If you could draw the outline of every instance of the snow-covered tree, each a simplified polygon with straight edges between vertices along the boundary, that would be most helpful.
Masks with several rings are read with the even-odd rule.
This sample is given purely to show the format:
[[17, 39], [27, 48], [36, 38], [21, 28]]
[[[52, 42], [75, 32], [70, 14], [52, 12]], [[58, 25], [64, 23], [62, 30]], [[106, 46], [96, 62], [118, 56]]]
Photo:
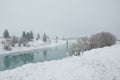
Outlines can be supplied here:
[[58, 36], [56, 36], [56, 39], [55, 37], [56, 40], [56, 44], [58, 41]]
[[43, 41], [46, 42], [47, 42], [48, 37], [49, 38], [46, 34], [45, 32], [43, 35]]
[[31, 33], [27, 32], [26, 37], [28, 40], [29, 42], [30, 40], [30, 34]]
[[29, 41], [33, 39], [34, 38], [33, 33], [32, 31], [25, 33], [27, 32], [23, 31], [22, 38], [25, 38]]
[[36, 40], [40, 39], [40, 34], [38, 32]]
[[6, 28], [3, 34], [4, 39], [5, 38], [9, 38], [10, 37], [9, 34], [8, 30]]
[[22, 36], [22, 38], [26, 38], [26, 36], [27, 36], [25, 31], [23, 31]]
[[19, 39], [18, 40], [18, 46], [20, 47], [22, 43], [22, 40], [21, 40], [23, 37]]
[[17, 42], [18, 44], [18, 38], [14, 36], [13, 35], [12, 39], [11, 43], [12, 41], [12, 46], [14, 47]]
[[32, 40], [34, 38], [33, 33], [34, 32], [30, 31], [30, 39]]
[[22, 43], [24, 46], [27, 46], [25, 45], [29, 42], [28, 41], [26, 38], [22, 37], [21, 37], [18, 42], [18, 44], [20, 47]]

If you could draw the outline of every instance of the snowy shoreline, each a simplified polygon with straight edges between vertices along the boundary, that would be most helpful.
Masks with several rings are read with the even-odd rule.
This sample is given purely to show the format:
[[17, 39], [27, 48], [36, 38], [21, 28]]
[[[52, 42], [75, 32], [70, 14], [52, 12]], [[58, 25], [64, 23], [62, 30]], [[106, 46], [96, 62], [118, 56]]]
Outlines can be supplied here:
[[3, 80], [81, 80], [79, 79], [84, 80], [119, 80], [120, 78], [120, 63], [119, 65], [120, 59], [120, 44], [117, 44], [110, 47], [106, 47], [97, 49], [92, 49], [94, 50], [87, 51], [83, 54], [81, 56], [75, 57], [76, 56], [66, 58], [61, 60], [55, 60], [36, 63], [32, 63], [24, 65], [20, 67], [16, 68], [12, 70], [1, 71], [0, 74], [0, 79]]
[[28, 44], [32, 45], [29, 47], [25, 47], [23, 46], [19, 47], [17, 46], [16, 48], [16, 46], [11, 49], [13, 50], [9, 51], [3, 50], [1, 46], [0, 54], [11, 54], [19, 52], [19, 53], [22, 52], [26, 52], [31, 51], [38, 50], [46, 48], [56, 47], [57, 46], [63, 45], [67, 42], [66, 41], [60, 40], [58, 40], [57, 44], [54, 39], [53, 41], [52, 39], [51, 43], [44, 43], [44, 42], [40, 40], [35, 40], [37, 41], [33, 41]]

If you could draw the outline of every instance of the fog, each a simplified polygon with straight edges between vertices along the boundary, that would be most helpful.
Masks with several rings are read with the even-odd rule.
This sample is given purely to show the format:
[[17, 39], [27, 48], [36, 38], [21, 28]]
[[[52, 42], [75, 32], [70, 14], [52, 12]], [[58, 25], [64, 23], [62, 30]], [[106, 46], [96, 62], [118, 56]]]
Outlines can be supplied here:
[[65, 36], [66, 37], [75, 37], [88, 36], [95, 33], [103, 31], [111, 32], [116, 35], [120, 38], [120, 0], [0, 0], [0, 35], [1, 37], [4, 30], [4, 29], [8, 29], [9, 33], [12, 35], [16, 35], [21, 36], [23, 30], [28, 31], [32, 30], [35, 34], [38, 33], [43, 34], [45, 31], [49, 36], [53, 37], [57, 36], [61, 37]]

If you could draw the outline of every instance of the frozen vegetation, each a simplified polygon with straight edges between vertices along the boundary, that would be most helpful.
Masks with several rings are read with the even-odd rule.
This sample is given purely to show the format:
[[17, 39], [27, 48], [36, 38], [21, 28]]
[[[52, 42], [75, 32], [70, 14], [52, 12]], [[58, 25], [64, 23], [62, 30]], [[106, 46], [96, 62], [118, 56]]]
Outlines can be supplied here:
[[116, 43], [116, 44], [110, 47], [99, 48], [97, 49], [93, 49], [89, 51], [83, 52], [85, 53], [80, 56], [74, 56], [70, 57], [60, 60], [55, 60], [47, 62], [47, 61], [42, 63], [30, 64], [25, 65], [12, 70], [1, 71], [0, 74], [0, 80], [120, 80], [120, 43]]
[[111, 46], [115, 44], [117, 40], [116, 36], [109, 32], [99, 32], [101, 33], [97, 33], [88, 38], [89, 37], [82, 37], [78, 39], [76, 43], [71, 46], [69, 53], [69, 55], [79, 55], [85, 51], [92, 50], [90, 49], [102, 48], [107, 46]]
[[[74, 55], [81, 55], [79, 56], [70, 56], [66, 58], [59, 60], [46, 61], [44, 62], [32, 63], [21, 66], [11, 70], [0, 71], [0, 80], [120, 80], [120, 53], [119, 55], [120, 49], [120, 44], [118, 41], [116, 44], [116, 37], [112, 34], [108, 32], [103, 32], [90, 36], [92, 37], [83, 37], [79, 39], [78, 39], [76, 43], [72, 45], [71, 49], [69, 54]], [[36, 39], [29, 35], [34, 33], [30, 32], [23, 32], [23, 33], [22, 37], [17, 40], [17, 38], [13, 36], [12, 38], [8, 36], [8, 32], [6, 29], [4, 36], [5, 40], [1, 41], [2, 42], [0, 45], [0, 54], [17, 52], [24, 51], [26, 51], [38, 49], [49, 47], [52, 47], [65, 44], [66, 42], [66, 46], [68, 44], [68, 40], [59, 40], [57, 36], [55, 39], [56, 40], [50, 40], [48, 36], [44, 33], [42, 37], [43, 38], [40, 38], [40, 34], [38, 34]], [[80, 54], [83, 53], [84, 51], [84, 54]]]
[[[20, 47], [16, 44], [15, 46], [10, 49], [12, 50], [7, 50], [3, 49], [3, 46], [1, 42], [0, 45], [0, 54], [4, 54], [16, 52], [25, 51], [33, 50], [38, 49], [50, 47], [53, 47], [65, 44], [67, 42], [63, 40], [58, 40], [57, 44], [55, 40], [51, 40], [51, 42], [45, 42], [41, 40], [42, 39], [36, 40], [34, 38], [34, 40], [27, 43], [28, 46], [29, 44], [29, 47], [21, 45], [23, 46]], [[2, 38], [2, 40], [3, 40], [3, 39]]]
[[35, 36], [33, 32], [32, 31], [28, 32], [23, 31], [22, 36], [20, 37], [18, 37], [14, 35], [10, 35], [7, 29], [5, 29], [5, 31], [3, 33], [3, 38], [0, 39], [0, 54], [10, 53], [23, 51], [27, 51], [39, 49], [44, 48], [50, 47], [54, 47], [56, 46], [65, 44], [67, 42], [64, 40], [58, 39], [58, 37], [54, 38], [56, 39], [51, 40], [49, 36], [48, 36], [45, 32], [42, 36], [38, 33], [36, 37]]

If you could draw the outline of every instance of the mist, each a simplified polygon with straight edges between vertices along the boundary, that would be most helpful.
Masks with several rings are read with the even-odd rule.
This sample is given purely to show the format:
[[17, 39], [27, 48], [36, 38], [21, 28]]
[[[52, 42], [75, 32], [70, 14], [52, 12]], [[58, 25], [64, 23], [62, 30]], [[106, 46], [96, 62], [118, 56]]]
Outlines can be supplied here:
[[119, 38], [120, 38], [120, 0], [58, 0], [60, 1], [56, 0], [0, 0], [0, 36], [2, 36], [4, 30], [7, 29], [8, 29], [10, 34], [12, 35], [16, 35], [21, 36], [23, 30], [28, 31], [32, 30], [36, 35], [38, 33], [43, 34], [45, 31], [49, 36], [53, 37], [57, 36], [61, 37], [65, 36], [66, 37], [75, 37], [88, 36], [95, 33], [104, 31], [106, 32], [110, 32], [114, 34]]

